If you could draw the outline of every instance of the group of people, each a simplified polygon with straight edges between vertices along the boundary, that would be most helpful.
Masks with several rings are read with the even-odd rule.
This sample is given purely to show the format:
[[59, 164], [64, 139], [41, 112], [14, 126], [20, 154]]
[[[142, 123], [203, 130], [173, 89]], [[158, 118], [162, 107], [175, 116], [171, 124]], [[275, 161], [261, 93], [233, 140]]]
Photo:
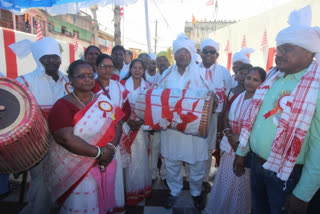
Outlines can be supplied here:
[[[289, 22], [290, 26], [280, 31], [276, 38], [277, 45], [276, 66], [266, 73], [263, 68], [251, 66], [248, 54], [254, 50], [246, 48], [235, 54], [232, 61], [234, 76], [223, 66], [217, 63], [219, 55], [219, 43], [211, 39], [202, 40], [199, 52], [195, 47], [195, 43], [184, 34], [180, 34], [173, 42], [175, 64], [171, 66], [168, 59], [163, 52], [157, 54], [140, 54], [137, 59], [132, 60], [132, 53], [118, 45], [113, 48], [111, 56], [104, 54], [95, 46], [89, 46], [84, 53], [84, 58], [71, 63], [66, 76], [59, 69], [62, 60], [58, 42], [50, 37], [34, 42], [25, 39], [10, 46], [17, 55], [23, 57], [27, 55], [18, 50], [27, 50], [33, 54], [37, 67], [34, 71], [16, 78], [33, 93], [52, 133], [52, 143], [48, 153], [42, 161], [30, 169], [31, 179], [27, 205], [22, 213], [52, 213], [58, 210], [62, 213], [124, 213], [124, 206], [136, 204], [151, 194], [153, 181], [159, 177], [170, 188], [170, 196], [162, 203], [166, 209], [174, 206], [182, 190], [184, 175], [189, 182], [190, 193], [194, 201], [194, 206], [205, 213], [307, 213], [308, 207], [316, 206], [308, 202], [319, 200], [316, 193], [320, 186], [320, 168], [319, 101], [320, 70], [319, 66], [320, 38], [320, 28], [310, 26], [310, 22], [298, 21], [305, 17], [300, 15], [311, 13], [310, 6], [293, 12], [296, 18]], [[212, 114], [207, 137], [194, 136], [173, 129], [155, 130], [144, 130], [144, 120], [136, 116], [135, 109], [138, 94], [150, 88], [170, 89], [203, 90], [213, 91], [217, 99]], [[216, 159], [220, 164], [212, 188], [208, 182], [214, 150]], [[157, 166], [160, 156], [162, 161], [160, 171]], [[194, 59], [198, 51], [202, 60]], [[208, 201], [205, 193], [209, 193]]]

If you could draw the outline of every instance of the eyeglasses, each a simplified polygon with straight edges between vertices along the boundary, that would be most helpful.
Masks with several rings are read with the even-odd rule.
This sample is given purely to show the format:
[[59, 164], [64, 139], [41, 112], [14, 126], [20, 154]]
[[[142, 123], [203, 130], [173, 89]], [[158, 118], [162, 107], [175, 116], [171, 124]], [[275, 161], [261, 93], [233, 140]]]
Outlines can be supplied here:
[[213, 55], [217, 53], [215, 50], [204, 50], [201, 52], [205, 55], [209, 54], [209, 53]]
[[84, 75], [86, 74], [82, 74], [78, 75], [72, 76], [78, 79], [82, 80], [86, 78], [90, 79], [94, 79], [94, 74]]
[[106, 70], [110, 70], [114, 68], [114, 66], [112, 65], [99, 64], [99, 67]]

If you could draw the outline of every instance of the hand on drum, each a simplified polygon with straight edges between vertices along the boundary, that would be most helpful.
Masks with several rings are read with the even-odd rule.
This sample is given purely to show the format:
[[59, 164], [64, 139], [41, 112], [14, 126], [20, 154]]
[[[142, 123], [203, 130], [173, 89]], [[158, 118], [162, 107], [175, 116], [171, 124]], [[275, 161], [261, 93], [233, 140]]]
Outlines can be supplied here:
[[145, 122], [141, 120], [137, 121], [133, 120], [128, 120], [128, 122], [127, 122], [129, 126], [132, 131], [136, 131], [140, 129], [140, 128], [144, 123]]
[[115, 150], [111, 147], [110, 146], [106, 146], [101, 149], [103, 153], [103, 154], [99, 160], [98, 161], [99, 165], [107, 166], [111, 163], [113, 159], [115, 154]]

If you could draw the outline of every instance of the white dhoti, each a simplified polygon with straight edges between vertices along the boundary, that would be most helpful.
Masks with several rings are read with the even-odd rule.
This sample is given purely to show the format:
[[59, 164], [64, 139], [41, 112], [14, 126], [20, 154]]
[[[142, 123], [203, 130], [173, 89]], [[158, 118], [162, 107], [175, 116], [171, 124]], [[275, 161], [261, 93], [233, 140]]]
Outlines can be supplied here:
[[216, 137], [217, 133], [218, 117], [219, 113], [213, 113], [211, 119], [209, 127], [208, 136], [208, 158], [206, 168], [206, 172], [204, 177], [203, 182], [208, 182], [211, 167], [212, 159], [212, 154], [216, 147]]
[[[170, 158], [164, 158], [165, 162], [167, 171], [167, 182], [171, 192], [171, 195], [175, 196], [179, 195], [183, 187], [183, 180], [182, 165], [182, 161], [174, 160], [168, 159]], [[207, 161], [199, 161], [189, 165], [190, 171], [189, 183], [190, 187], [190, 191], [192, 196], [198, 196], [201, 194], [201, 190], [202, 180], [205, 174], [206, 162]]]
[[166, 176], [167, 182], [171, 192], [171, 195], [176, 196], [182, 191], [183, 184], [182, 162], [188, 163], [190, 168], [190, 174], [189, 178], [190, 190], [192, 196], [199, 196], [201, 192], [202, 182], [203, 178], [205, 174], [206, 164], [208, 157], [208, 147], [207, 138], [204, 138], [185, 134], [181, 132], [170, 129], [161, 131], [161, 154], [163, 155], [167, 172]]
[[[161, 140], [160, 131], [156, 131], [151, 135], [150, 133], [150, 145], [151, 149], [150, 162], [150, 166], [153, 180], [157, 178], [159, 176], [158, 163], [159, 156], [160, 152], [160, 144]], [[161, 165], [160, 172], [160, 176], [161, 180], [167, 179], [166, 178], [166, 173], [165, 164], [163, 160]]]

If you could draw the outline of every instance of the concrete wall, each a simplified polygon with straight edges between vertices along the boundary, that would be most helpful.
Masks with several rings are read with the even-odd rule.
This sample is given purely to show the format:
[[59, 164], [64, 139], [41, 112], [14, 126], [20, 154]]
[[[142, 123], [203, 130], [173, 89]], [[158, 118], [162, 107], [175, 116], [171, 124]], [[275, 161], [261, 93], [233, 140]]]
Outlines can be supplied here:
[[196, 47], [199, 49], [200, 42], [205, 39], [208, 38], [211, 33], [217, 30], [227, 26], [236, 22], [234, 21], [219, 20], [215, 22], [209, 21], [204, 21], [198, 22], [195, 24], [191, 22], [185, 22], [185, 30], [184, 30], [187, 36], [192, 40], [196, 42]]
[[290, 12], [293, 10], [302, 8], [310, 3], [312, 10], [312, 26], [320, 26], [320, 0], [294, 0], [289, 3], [251, 18], [239, 22], [218, 30], [210, 34], [209, 37], [220, 43], [220, 52], [219, 63], [225, 66], [227, 65], [227, 54], [224, 50], [229, 39], [232, 53], [239, 52], [243, 37], [245, 34], [247, 46], [256, 50], [253, 54], [250, 55], [251, 63], [256, 66], [260, 66], [265, 68], [267, 59], [267, 51], [260, 50], [264, 31], [266, 28], [267, 34], [268, 48], [276, 46], [275, 40], [277, 33], [282, 29], [288, 26], [287, 22]]

